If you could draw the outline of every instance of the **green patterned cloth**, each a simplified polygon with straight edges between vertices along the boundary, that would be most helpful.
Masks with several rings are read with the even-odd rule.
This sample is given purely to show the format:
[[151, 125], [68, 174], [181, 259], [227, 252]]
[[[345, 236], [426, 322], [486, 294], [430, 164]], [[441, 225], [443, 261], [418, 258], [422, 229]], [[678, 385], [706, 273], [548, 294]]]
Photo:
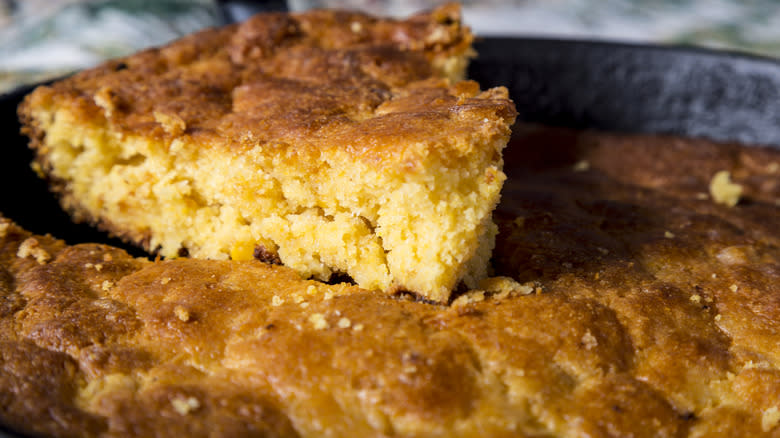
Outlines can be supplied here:
[[211, 25], [220, 24], [221, 17], [215, 3], [208, 0], [97, 0], [89, 1], [67, 0], [28, 0], [16, 1], [0, 0], [0, 93], [9, 91], [20, 85], [41, 81], [94, 65], [106, 59], [124, 55], [146, 47], [163, 44], [171, 40]]

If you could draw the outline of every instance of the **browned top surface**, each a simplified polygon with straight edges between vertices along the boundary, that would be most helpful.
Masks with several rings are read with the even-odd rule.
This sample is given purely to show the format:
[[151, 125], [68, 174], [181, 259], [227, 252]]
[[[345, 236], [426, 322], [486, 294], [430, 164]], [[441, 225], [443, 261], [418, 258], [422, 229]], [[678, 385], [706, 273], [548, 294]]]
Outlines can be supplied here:
[[514, 117], [514, 108], [502, 88], [482, 94], [473, 82], [450, 87], [434, 65], [438, 59], [468, 57], [473, 35], [461, 23], [458, 5], [447, 5], [402, 21], [380, 19], [353, 12], [315, 11], [293, 14], [260, 14], [243, 23], [201, 32], [159, 49], [153, 49], [103, 65], [34, 92], [21, 109], [23, 119], [34, 124], [28, 115], [37, 108], [55, 105], [66, 108], [85, 123], [103, 124], [106, 119], [111, 128], [121, 133], [168, 139], [183, 136], [194, 139], [202, 147], [240, 148], [258, 145], [273, 146], [293, 156], [314, 156], [326, 148], [345, 148], [353, 154], [377, 162], [413, 161], [431, 149], [457, 157], [473, 152], [454, 145], [452, 140], [475, 135], [504, 135]]
[[[119, 250], [97, 245], [66, 246], [48, 237], [36, 237], [49, 259], [27, 244], [31, 256], [18, 258], [18, 247], [29, 235], [12, 226], [0, 240], [0, 422], [20, 430], [63, 436], [285, 436], [329, 430], [336, 436], [411, 435], [425, 429], [434, 435], [523, 436], [520, 431], [585, 436], [780, 436], [772, 413], [780, 398], [780, 180], [780, 152], [690, 140], [522, 129], [506, 156], [509, 176], [498, 219], [501, 229], [494, 258], [496, 273], [536, 285], [539, 293], [501, 297], [450, 307], [406, 301], [341, 285], [325, 286], [333, 296], [307, 294], [309, 284], [285, 268], [255, 263], [177, 260], [156, 263], [129, 258]], [[701, 198], [713, 173], [727, 169], [746, 190], [742, 201], [732, 209]], [[84, 382], [105, 379], [115, 382], [101, 393], [95, 383], [77, 404], [73, 399]], [[181, 404], [192, 397], [198, 406], [181, 411]], [[581, 159], [590, 163], [587, 171], [572, 170]]]

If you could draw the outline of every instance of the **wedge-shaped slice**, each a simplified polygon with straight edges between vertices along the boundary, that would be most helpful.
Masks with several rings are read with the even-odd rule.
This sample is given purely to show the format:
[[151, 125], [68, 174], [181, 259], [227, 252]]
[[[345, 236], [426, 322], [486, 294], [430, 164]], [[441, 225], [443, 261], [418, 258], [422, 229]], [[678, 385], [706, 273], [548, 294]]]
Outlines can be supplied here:
[[327, 280], [334, 272], [349, 274], [363, 288], [391, 291], [408, 290], [434, 301], [445, 301], [461, 279], [471, 286], [485, 275], [496, 230], [491, 218], [504, 178], [501, 155], [516, 113], [503, 87], [482, 92], [474, 81], [452, 82], [463, 75], [473, 37], [461, 24], [458, 7], [448, 6], [400, 21], [336, 11], [259, 15], [240, 25], [200, 33], [166, 46], [112, 62], [33, 92], [19, 109], [37, 156], [36, 164], [77, 220], [88, 220], [121, 237], [168, 257], [185, 254], [199, 258], [228, 259], [256, 258], [284, 263], [305, 275]]

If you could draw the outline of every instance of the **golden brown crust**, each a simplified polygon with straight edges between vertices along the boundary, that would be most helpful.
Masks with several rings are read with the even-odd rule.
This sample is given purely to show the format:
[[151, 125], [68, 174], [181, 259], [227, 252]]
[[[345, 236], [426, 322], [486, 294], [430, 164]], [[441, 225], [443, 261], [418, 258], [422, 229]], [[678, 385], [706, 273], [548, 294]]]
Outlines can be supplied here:
[[[0, 418], [0, 422], [17, 430], [61, 436], [384, 436], [778, 436], [780, 388], [780, 235], [778, 151], [672, 138], [567, 132], [535, 128], [520, 130], [507, 158], [509, 178], [499, 221], [501, 229], [494, 258], [496, 273], [520, 281], [513, 292], [470, 292], [451, 306], [430, 305], [340, 285], [304, 281], [287, 268], [254, 262], [179, 260], [152, 262], [131, 258], [119, 250], [99, 245], [67, 246], [49, 237], [35, 236], [37, 244], [23, 244], [31, 236], [13, 225], [2, 225], [0, 285], [0, 395]], [[705, 198], [711, 176], [726, 169], [744, 189], [743, 199], [733, 208]]]

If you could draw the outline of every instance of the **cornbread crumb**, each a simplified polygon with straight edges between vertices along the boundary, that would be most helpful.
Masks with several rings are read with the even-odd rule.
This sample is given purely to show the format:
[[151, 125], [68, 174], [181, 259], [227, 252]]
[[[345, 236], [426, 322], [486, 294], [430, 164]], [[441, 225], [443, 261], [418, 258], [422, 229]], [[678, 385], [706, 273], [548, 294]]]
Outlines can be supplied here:
[[452, 307], [460, 307], [465, 305], [482, 301], [485, 299], [485, 291], [479, 290], [473, 290], [467, 292], [460, 296], [455, 299], [451, 304]]
[[304, 299], [301, 295], [297, 294], [294, 294], [292, 299], [294, 303], [299, 304], [303, 302], [304, 300]]
[[326, 329], [329, 327], [328, 323], [323, 314], [319, 313], [314, 313], [309, 316], [308, 320], [313, 326], [314, 330], [321, 330]]
[[301, 308], [302, 308], [306, 309], [305, 308], [309, 307], [309, 303], [304, 301], [299, 304]]
[[197, 398], [193, 397], [186, 398], [175, 398], [170, 401], [174, 409], [181, 415], [186, 415], [196, 410], [200, 407], [200, 403]]
[[30, 237], [23, 241], [19, 247], [16, 255], [20, 258], [26, 258], [31, 256], [40, 264], [44, 264], [52, 258], [47, 251], [39, 246], [40, 245], [37, 239]]
[[596, 338], [591, 334], [590, 330], [586, 330], [586, 331], [582, 337], [581, 341], [586, 350], [590, 350], [598, 345], [598, 342]]
[[309, 285], [306, 290], [306, 293], [311, 296], [316, 295], [318, 290], [317, 289], [314, 285]]
[[780, 422], [780, 410], [777, 405], [772, 407], [767, 409], [763, 411], [761, 423], [763, 432], [768, 432], [776, 427]]
[[102, 270], [103, 266], [103, 265], [99, 263], [94, 265], [94, 269], [99, 272]]
[[738, 203], [743, 190], [742, 186], [732, 182], [730, 172], [724, 170], [716, 173], [710, 183], [709, 189], [713, 199], [717, 203], [733, 207]]
[[721, 314], [717, 314], [716, 316], [715, 314], [714, 320], [716, 321], [720, 321], [722, 319], [722, 315]]
[[284, 299], [283, 299], [277, 295], [274, 295], [272, 298], [271, 302], [272, 306], [276, 307], [280, 306], [284, 303]]
[[189, 311], [182, 306], [178, 305], [174, 307], [174, 312], [178, 319], [184, 322], [186, 322], [190, 320], [190, 315]]
[[590, 169], [590, 163], [586, 160], [583, 160], [579, 161], [574, 165], [572, 169], [576, 172], [582, 172], [586, 171]]
[[668, 239], [672, 239], [676, 237], [675, 236], [672, 232], [668, 231], [665, 231], [664, 233], [664, 237]]
[[348, 318], [344, 317], [343, 317], [338, 320], [337, 325], [340, 328], [348, 328], [351, 326], [351, 322]]
[[101, 285], [101, 289], [104, 291], [108, 291], [114, 286], [113, 282], [112, 282], [108, 280], [104, 280]]
[[534, 287], [529, 284], [522, 284], [509, 277], [499, 276], [497, 277], [489, 277], [481, 281], [479, 284], [480, 289], [492, 294], [515, 294], [526, 295], [530, 294], [534, 291]]
[[690, 297], [690, 301], [694, 302], [695, 303], [699, 303], [701, 300], [701, 296], [697, 294], [695, 294]]
[[736, 284], [732, 284], [729, 288], [732, 292], [737, 292], [738, 290], [738, 286]]
[[109, 262], [113, 261], [113, 256], [109, 253], [104, 253], [103, 257], [102, 257], [104, 262]]
[[10, 224], [9, 222], [3, 222], [1, 223], [0, 224], [0, 238], [1, 238], [5, 237]]
[[164, 277], [160, 279], [160, 282], [163, 286], [164, 285], [168, 284], [171, 280], [171, 278], [169, 277]]

